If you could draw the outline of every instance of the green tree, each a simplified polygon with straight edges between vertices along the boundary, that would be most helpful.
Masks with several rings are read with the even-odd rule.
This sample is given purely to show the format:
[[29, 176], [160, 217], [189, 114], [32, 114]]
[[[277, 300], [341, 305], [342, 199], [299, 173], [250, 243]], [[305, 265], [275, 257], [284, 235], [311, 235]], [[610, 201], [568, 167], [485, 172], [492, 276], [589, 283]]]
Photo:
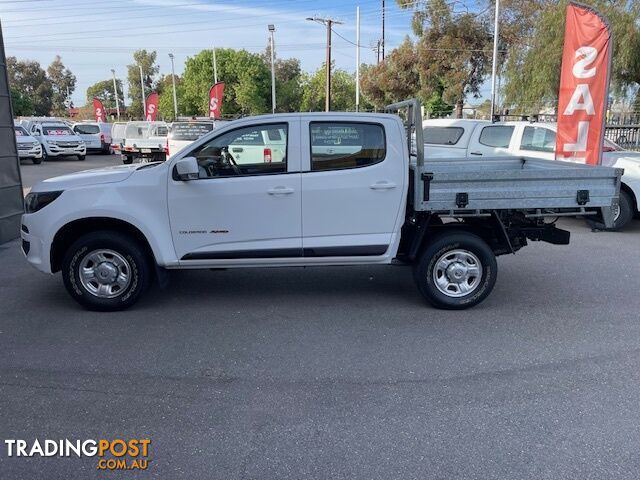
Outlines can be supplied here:
[[28, 116], [33, 115], [33, 105], [30, 99], [15, 88], [11, 86], [10, 90], [11, 102], [14, 116]]
[[[225, 82], [225, 90], [222, 111], [223, 115], [252, 114], [267, 113], [270, 109], [270, 72], [260, 55], [250, 53], [245, 50], [223, 49], [216, 49], [218, 80]], [[211, 50], [203, 50], [193, 57], [189, 57], [186, 61], [182, 84], [184, 88], [183, 92], [184, 112], [188, 115], [208, 115], [208, 92], [213, 83], [213, 66]]]
[[11, 56], [7, 58], [7, 69], [9, 80], [9, 85], [31, 102], [33, 115], [44, 116], [49, 115], [51, 111], [53, 90], [51, 82], [38, 62], [28, 60], [22, 61], [17, 60], [16, 57]]
[[[567, 0], [558, 2], [548, 2], [542, 5], [525, 48], [519, 43], [512, 44], [509, 50], [505, 71], [506, 82], [505, 93], [507, 103], [525, 113], [536, 111], [545, 106], [555, 106], [558, 94]], [[640, 14], [640, 3], [617, 0], [585, 0], [586, 3], [596, 8], [609, 19], [613, 29], [613, 60], [611, 76], [613, 92], [621, 95], [628, 88], [640, 84]]]
[[[302, 73], [299, 59], [293, 58], [284, 59], [276, 58], [275, 63], [276, 95], [276, 112], [294, 112], [300, 110], [302, 98]], [[270, 46], [265, 51], [261, 56], [267, 68], [271, 70]], [[271, 87], [269, 82], [269, 89]]]
[[[87, 103], [91, 103], [94, 97], [101, 100], [105, 108], [112, 109], [110, 108], [116, 109], [116, 104], [113, 83], [113, 79], [107, 79], [98, 82], [88, 87], [86, 94], [87, 99]], [[121, 111], [124, 111], [124, 97], [122, 81], [118, 78], [116, 82], [118, 93], [118, 100]]]
[[57, 54], [55, 58], [49, 66], [47, 70], [48, 77], [52, 86], [52, 114], [59, 116], [65, 116], [67, 113], [67, 108], [71, 106], [70, 96], [74, 93], [76, 82], [76, 76], [67, 68], [63, 64], [60, 56]]
[[[163, 75], [158, 82], [159, 100], [159, 112], [160, 118], [167, 120], [175, 120], [173, 96], [173, 88], [172, 75]], [[183, 91], [182, 80], [180, 76], [176, 75], [176, 94], [178, 109], [178, 115], [183, 114]]]
[[[355, 111], [355, 77], [343, 70], [334, 68], [332, 69], [331, 84], [331, 111]], [[312, 74], [307, 74], [303, 75], [301, 111], [322, 111], [325, 109], [326, 77], [326, 72], [324, 64]], [[366, 109], [366, 105], [361, 105], [361, 109]]]
[[127, 109], [129, 116], [133, 118], [143, 118], [144, 114], [143, 110], [140, 73], [139, 67], [142, 67], [145, 97], [154, 90], [156, 84], [154, 80], [159, 71], [159, 67], [156, 63], [157, 54], [156, 51], [149, 51], [143, 49], [134, 51], [133, 57], [134, 63], [127, 66], [128, 95], [131, 101], [131, 105]]

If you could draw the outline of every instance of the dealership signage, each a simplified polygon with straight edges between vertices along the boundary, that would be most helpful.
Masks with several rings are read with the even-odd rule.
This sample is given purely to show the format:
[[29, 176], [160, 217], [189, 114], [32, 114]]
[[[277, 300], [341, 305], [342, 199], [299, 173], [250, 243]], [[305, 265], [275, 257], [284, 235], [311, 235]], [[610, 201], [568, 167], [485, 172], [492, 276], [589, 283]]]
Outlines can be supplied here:
[[220, 118], [225, 85], [224, 82], [218, 82], [213, 85], [210, 89], [209, 96], [209, 116], [215, 119]]

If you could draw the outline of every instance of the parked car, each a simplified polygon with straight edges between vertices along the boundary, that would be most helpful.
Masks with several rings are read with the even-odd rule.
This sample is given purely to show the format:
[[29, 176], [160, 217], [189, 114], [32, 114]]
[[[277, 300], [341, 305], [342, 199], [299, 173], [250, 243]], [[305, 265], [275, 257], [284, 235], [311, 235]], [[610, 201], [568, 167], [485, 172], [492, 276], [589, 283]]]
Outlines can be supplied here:
[[82, 122], [73, 125], [72, 129], [85, 143], [87, 151], [95, 151], [105, 154], [109, 154], [111, 151], [111, 142], [112, 144], [111, 132], [112, 124], [101, 122]]
[[214, 120], [192, 120], [188, 121], [180, 121], [174, 122], [169, 125], [166, 147], [166, 158], [168, 159], [173, 155], [196, 140], [210, 132], [215, 128], [222, 125], [228, 121]]
[[[492, 123], [488, 121], [461, 119], [433, 119], [423, 121], [423, 132], [425, 155], [430, 158], [451, 158], [456, 157], [479, 158], [486, 156], [523, 156], [551, 160], [556, 160], [555, 149], [557, 125], [553, 123], [535, 123], [523, 121]], [[622, 229], [636, 216], [640, 214], [640, 152], [626, 151], [606, 138], [604, 143], [602, 164], [607, 166], [619, 168], [624, 168], [619, 205], [615, 213], [614, 230]], [[584, 159], [579, 156], [567, 160], [583, 163]]]
[[166, 160], [166, 146], [168, 131], [168, 125], [164, 122], [157, 122], [135, 121], [128, 123], [125, 129], [125, 134], [124, 145], [122, 149], [122, 159], [124, 164], [130, 164], [137, 160], [148, 161], [162, 161]]
[[[497, 273], [496, 255], [513, 253], [534, 240], [567, 245], [570, 233], [545, 220], [545, 216], [598, 214], [610, 226], [618, 192], [621, 170], [533, 159], [523, 165], [520, 158], [484, 158], [482, 164], [458, 159], [427, 164], [420, 155], [412, 166], [403, 120], [396, 114], [331, 112], [267, 115], [240, 119], [215, 129], [165, 162], [119, 166], [67, 175], [38, 183], [26, 198], [26, 212], [22, 218], [22, 249], [29, 263], [46, 274], [61, 271], [67, 291], [78, 303], [95, 310], [119, 310], [134, 304], [155, 276], [164, 277], [164, 269], [385, 264], [412, 265], [418, 289], [436, 308], [466, 309], [481, 302], [493, 289]], [[232, 146], [246, 142], [246, 137], [263, 139], [274, 131], [281, 132], [280, 144], [286, 154], [266, 162], [258, 156], [253, 164], [237, 162]], [[422, 142], [420, 107], [415, 100], [387, 107], [390, 113], [411, 107], [412, 128], [418, 126], [418, 142]], [[360, 147], [356, 153], [326, 151], [327, 139], [339, 145], [347, 134], [351, 145]]]
[[14, 130], [16, 138], [17, 147], [19, 159], [31, 159], [34, 164], [41, 164], [43, 157], [42, 148], [37, 139], [29, 135], [27, 131], [22, 126], [14, 126]]
[[31, 132], [34, 137], [38, 139], [43, 149], [43, 160], [48, 160], [52, 158], [76, 156], [79, 160], [84, 161], [86, 157], [86, 147], [84, 142], [67, 124], [60, 122], [44, 122], [40, 123], [34, 123], [31, 128]]

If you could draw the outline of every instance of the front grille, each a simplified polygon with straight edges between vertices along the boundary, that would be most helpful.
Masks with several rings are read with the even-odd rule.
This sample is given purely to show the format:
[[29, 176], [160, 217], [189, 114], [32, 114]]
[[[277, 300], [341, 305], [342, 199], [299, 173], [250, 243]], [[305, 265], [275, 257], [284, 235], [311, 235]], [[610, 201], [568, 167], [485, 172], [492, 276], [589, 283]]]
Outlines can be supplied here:
[[64, 142], [58, 141], [57, 144], [59, 147], [70, 148], [75, 148], [79, 146], [78, 142]]
[[29, 255], [28, 254], [30, 250], [30, 242], [26, 241], [27, 240], [22, 240], [22, 249], [25, 255]]
[[18, 150], [28, 150], [32, 149], [35, 145], [36, 144], [18, 144]]

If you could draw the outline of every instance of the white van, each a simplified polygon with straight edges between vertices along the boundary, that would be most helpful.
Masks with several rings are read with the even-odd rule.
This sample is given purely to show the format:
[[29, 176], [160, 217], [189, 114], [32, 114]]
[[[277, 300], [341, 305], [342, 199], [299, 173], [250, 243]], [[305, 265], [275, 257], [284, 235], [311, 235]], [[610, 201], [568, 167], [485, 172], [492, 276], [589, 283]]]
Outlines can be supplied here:
[[111, 130], [112, 124], [101, 122], [82, 122], [73, 125], [72, 130], [82, 138], [86, 145], [87, 150], [100, 152], [104, 154], [110, 153], [111, 149]]

